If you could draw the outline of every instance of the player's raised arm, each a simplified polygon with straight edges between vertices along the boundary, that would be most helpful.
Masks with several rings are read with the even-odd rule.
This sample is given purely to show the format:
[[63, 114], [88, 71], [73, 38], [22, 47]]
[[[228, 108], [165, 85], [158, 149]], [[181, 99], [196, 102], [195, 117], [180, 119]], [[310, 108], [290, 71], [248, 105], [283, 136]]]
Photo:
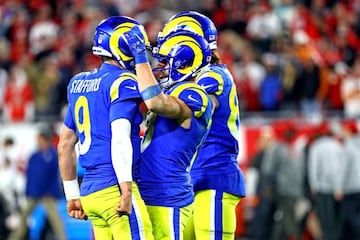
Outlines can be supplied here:
[[190, 109], [184, 102], [177, 98], [164, 94], [161, 89], [159, 85], [152, 72], [152, 70], [147, 58], [145, 42], [147, 38], [146, 34], [142, 27], [138, 26], [132, 28], [132, 30], [122, 36], [127, 43], [135, 59], [136, 67], [136, 72], [138, 79], [139, 89], [146, 105], [148, 109], [152, 111], [163, 115], [167, 117], [179, 119], [179, 120], [184, 119], [183, 120], [191, 118], [192, 114]]

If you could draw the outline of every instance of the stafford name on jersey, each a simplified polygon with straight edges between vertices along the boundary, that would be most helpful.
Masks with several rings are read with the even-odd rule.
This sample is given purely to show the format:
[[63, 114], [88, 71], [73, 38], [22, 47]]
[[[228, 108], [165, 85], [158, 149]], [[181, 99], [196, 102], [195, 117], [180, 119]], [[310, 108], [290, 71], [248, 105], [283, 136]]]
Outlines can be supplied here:
[[97, 91], [99, 88], [102, 78], [94, 78], [96, 79], [78, 80], [74, 80], [71, 87], [70, 93], [77, 93], [92, 92]]

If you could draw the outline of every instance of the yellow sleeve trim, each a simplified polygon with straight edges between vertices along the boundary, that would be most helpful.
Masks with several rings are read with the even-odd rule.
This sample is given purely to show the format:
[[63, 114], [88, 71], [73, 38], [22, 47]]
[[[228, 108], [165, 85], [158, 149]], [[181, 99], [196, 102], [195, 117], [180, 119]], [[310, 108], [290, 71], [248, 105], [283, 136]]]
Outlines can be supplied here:
[[185, 83], [175, 88], [170, 94], [171, 96], [178, 97], [182, 91], [190, 88], [198, 93], [201, 97], [202, 101], [202, 105], [200, 110], [194, 112], [194, 116], [198, 118], [201, 117], [206, 110], [208, 106], [209, 102], [209, 99], [204, 90], [202, 87], [194, 83]]
[[210, 77], [214, 79], [218, 82], [218, 89], [215, 93], [215, 95], [221, 95], [223, 91], [224, 87], [224, 81], [221, 75], [218, 73], [212, 71], [208, 71], [210, 72], [207, 72], [199, 77], [197, 81], [198, 81], [203, 78], [208, 77]]
[[122, 82], [126, 80], [131, 80], [136, 81], [136, 75], [131, 73], [124, 73], [116, 80], [115, 80], [111, 86], [110, 91], [110, 96], [111, 102], [112, 102], [119, 98], [119, 87]]

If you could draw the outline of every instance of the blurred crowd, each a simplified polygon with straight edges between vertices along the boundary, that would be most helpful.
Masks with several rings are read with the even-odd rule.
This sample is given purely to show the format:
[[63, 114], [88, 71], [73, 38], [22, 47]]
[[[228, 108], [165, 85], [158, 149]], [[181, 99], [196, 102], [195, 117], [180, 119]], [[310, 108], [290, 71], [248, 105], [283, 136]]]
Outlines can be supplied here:
[[314, 0], [274, 0], [266, 1], [244, 0], [200, 0], [169, 1], [161, 0], [82, 0], [78, 1], [66, 0], [53, 1], [41, 0], [1, 0], [0, 5], [0, 105], [2, 120], [8, 122], [31, 121], [46, 118], [61, 119], [66, 100], [66, 85], [73, 74], [99, 65], [99, 59], [91, 55], [92, 38], [95, 26], [106, 17], [119, 14], [133, 17], [145, 25], [151, 42], [155, 44], [158, 33], [169, 18], [180, 10], [194, 9], [210, 17], [215, 23], [219, 32], [219, 50], [224, 63], [228, 65], [234, 76], [243, 114], [254, 112], [285, 113], [307, 117], [311, 120], [320, 118], [329, 113], [352, 118], [360, 115], [360, 59], [358, 51], [360, 44], [360, 1]]
[[258, 136], [258, 145], [255, 153], [249, 162], [247, 172], [247, 193], [246, 202], [247, 216], [250, 220], [246, 231], [250, 239], [259, 240], [263, 239], [284, 240], [294, 240], [298, 239], [309, 240], [316, 239], [331, 240], [360, 239], [360, 216], [358, 211], [360, 202], [360, 151], [357, 145], [360, 141], [359, 126], [357, 122], [348, 120], [341, 122], [325, 122], [307, 129], [299, 126], [294, 122], [284, 121], [261, 127]]

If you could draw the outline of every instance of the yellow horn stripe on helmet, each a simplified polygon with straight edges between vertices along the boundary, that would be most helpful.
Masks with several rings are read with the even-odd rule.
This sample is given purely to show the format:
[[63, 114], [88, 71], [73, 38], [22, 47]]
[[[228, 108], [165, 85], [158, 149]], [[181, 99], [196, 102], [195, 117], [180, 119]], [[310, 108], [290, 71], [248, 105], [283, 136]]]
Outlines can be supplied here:
[[[193, 66], [200, 66], [203, 60], [203, 56], [202, 51], [199, 45], [193, 38], [186, 36], [179, 35], [168, 39], [168, 40], [163, 43], [159, 50], [159, 54], [164, 56], [168, 56], [173, 47], [177, 45], [184, 45], [188, 46], [193, 50], [194, 54]], [[190, 73], [193, 68], [185, 68], [183, 69], [177, 69], [178, 72], [182, 74], [186, 74]]]
[[204, 33], [199, 22], [193, 18], [186, 16], [182, 16], [172, 20], [166, 24], [162, 32], [162, 36], [166, 37], [167, 35], [178, 28], [178, 26], [184, 26], [184, 25], [189, 27], [191, 31], [203, 37], [204, 37]]
[[124, 61], [128, 61], [132, 59], [134, 57], [125, 55], [121, 50], [120, 52], [119, 46], [118, 46], [121, 35], [128, 31], [134, 26], [136, 25], [136, 24], [128, 22], [124, 23], [123, 23], [118, 26], [113, 33], [110, 38], [110, 45], [111, 51], [117, 53], [118, 56]]

